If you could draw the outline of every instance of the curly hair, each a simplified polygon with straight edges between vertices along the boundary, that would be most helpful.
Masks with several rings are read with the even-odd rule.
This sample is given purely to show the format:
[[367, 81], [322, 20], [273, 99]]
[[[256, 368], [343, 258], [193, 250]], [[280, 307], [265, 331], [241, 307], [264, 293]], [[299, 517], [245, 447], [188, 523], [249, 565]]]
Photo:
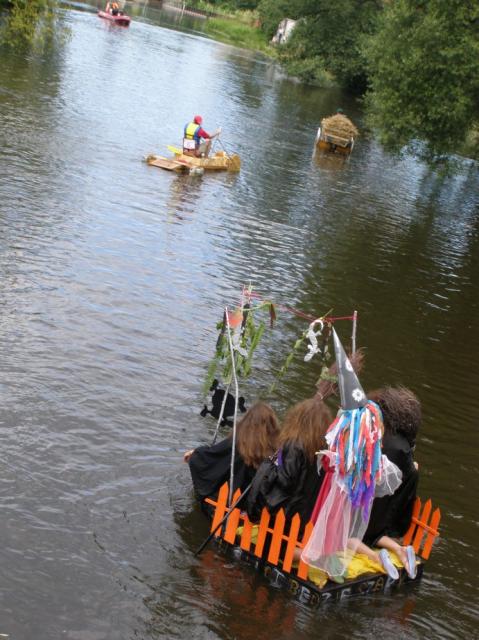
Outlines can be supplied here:
[[405, 437], [411, 446], [414, 446], [421, 422], [422, 415], [420, 402], [415, 394], [408, 388], [401, 386], [395, 387], [387, 386], [368, 393], [368, 398], [378, 404], [382, 412], [384, 424], [385, 432], [391, 434], [399, 433]]

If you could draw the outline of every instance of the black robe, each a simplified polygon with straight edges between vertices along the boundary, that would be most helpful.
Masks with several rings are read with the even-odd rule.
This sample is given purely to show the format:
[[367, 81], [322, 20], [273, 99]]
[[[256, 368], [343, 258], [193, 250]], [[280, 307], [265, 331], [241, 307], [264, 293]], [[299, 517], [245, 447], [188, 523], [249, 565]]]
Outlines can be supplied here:
[[[196, 498], [201, 502], [207, 497], [216, 498], [220, 487], [230, 479], [230, 470], [232, 447], [232, 438], [229, 437], [212, 446], [201, 446], [195, 449], [189, 460], [189, 466]], [[244, 491], [256, 473], [256, 468], [246, 465], [236, 447], [235, 456], [233, 489], [239, 488]]]
[[383, 438], [382, 451], [389, 459], [399, 467], [403, 475], [402, 483], [393, 495], [381, 497], [374, 500], [366, 533], [363, 540], [368, 546], [375, 546], [378, 539], [384, 535], [396, 538], [401, 537], [406, 533], [409, 527], [416, 495], [419, 477], [418, 472], [414, 465], [413, 456], [413, 450], [406, 438], [399, 433], [392, 435], [386, 433]]
[[287, 443], [280, 452], [277, 464], [270, 464], [265, 476], [261, 477], [261, 466], [246, 502], [246, 507], [248, 514], [253, 521], [257, 521], [264, 505], [273, 514], [283, 507], [288, 521], [298, 512], [301, 519], [301, 530], [309, 522], [324, 475], [318, 472], [316, 461], [309, 461], [300, 445], [293, 443]]

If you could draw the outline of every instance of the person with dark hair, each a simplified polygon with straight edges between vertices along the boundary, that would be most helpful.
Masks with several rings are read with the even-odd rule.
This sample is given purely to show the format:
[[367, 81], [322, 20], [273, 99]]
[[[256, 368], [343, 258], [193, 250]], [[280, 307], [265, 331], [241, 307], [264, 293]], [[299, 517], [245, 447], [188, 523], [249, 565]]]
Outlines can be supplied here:
[[278, 451], [274, 462], [270, 463], [266, 474], [257, 473], [246, 501], [246, 509], [250, 518], [257, 522], [264, 506], [273, 514], [283, 507], [287, 519], [291, 519], [297, 512], [300, 516], [302, 529], [307, 524], [310, 518], [324, 474], [318, 472], [316, 460], [316, 452], [325, 447], [324, 436], [332, 420], [331, 412], [318, 396], [301, 401], [287, 412], [278, 441]]
[[[259, 402], [251, 407], [237, 425], [234, 470], [234, 481], [233, 492], [239, 487], [243, 492], [251, 481], [262, 461], [274, 453], [277, 447], [279, 432], [279, 425], [274, 411], [267, 403]], [[202, 503], [206, 497], [216, 497], [220, 488], [225, 482], [229, 481], [232, 449], [232, 439], [231, 435], [215, 445], [202, 446], [184, 453], [184, 462], [188, 462], [196, 498]]]
[[402, 471], [402, 483], [393, 495], [388, 495], [374, 500], [366, 533], [363, 540], [366, 545], [384, 548], [394, 552], [404, 565], [412, 578], [415, 574], [415, 558], [413, 568], [413, 548], [401, 546], [396, 539], [402, 537], [409, 528], [419, 480], [418, 466], [413, 457], [416, 440], [421, 421], [421, 406], [419, 400], [412, 391], [404, 387], [384, 387], [368, 394], [369, 399], [379, 405], [383, 416], [384, 432], [382, 443], [382, 453]]

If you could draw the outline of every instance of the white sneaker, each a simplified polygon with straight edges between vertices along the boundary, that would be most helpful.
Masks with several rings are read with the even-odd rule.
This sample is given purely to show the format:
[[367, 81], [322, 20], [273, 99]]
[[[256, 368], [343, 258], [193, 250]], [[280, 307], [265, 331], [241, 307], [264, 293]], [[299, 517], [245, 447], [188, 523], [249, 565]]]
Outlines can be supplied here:
[[388, 576], [394, 580], [399, 579], [399, 572], [395, 566], [392, 562], [388, 552], [386, 549], [382, 549], [379, 553], [379, 557], [382, 565]]
[[416, 559], [416, 555], [413, 546], [410, 545], [406, 547], [407, 561], [406, 571], [408, 575], [411, 579], [415, 579], [417, 574]]

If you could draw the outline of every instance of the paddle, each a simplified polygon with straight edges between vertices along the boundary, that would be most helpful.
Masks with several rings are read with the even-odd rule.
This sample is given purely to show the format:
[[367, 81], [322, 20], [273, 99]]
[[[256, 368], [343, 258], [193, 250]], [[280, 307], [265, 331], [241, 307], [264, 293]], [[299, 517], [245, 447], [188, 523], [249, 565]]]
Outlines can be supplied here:
[[213, 538], [218, 530], [223, 524], [227, 519], [233, 510], [250, 490], [252, 485], [252, 481], [246, 488], [243, 492], [231, 506], [226, 514], [223, 518], [205, 540], [196, 551], [194, 554], [195, 557], [199, 555], [201, 552]]

